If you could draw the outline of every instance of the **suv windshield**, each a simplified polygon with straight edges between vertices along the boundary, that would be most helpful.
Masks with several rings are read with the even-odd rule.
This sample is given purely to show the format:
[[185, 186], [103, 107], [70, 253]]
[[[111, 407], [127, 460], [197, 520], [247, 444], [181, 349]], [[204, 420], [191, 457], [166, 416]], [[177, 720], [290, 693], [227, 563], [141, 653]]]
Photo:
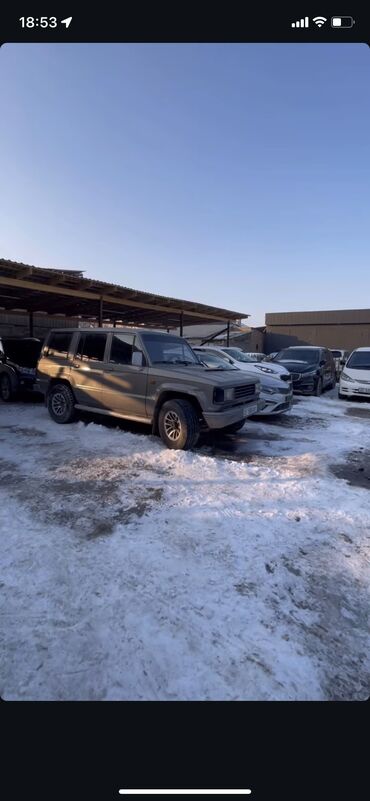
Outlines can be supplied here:
[[331, 350], [331, 352], [333, 356], [333, 358], [341, 358], [342, 354], [343, 353], [339, 350]]
[[141, 335], [152, 364], [178, 364], [187, 365], [200, 363], [196, 355], [186, 341], [180, 337], [157, 333], [143, 333]]
[[370, 370], [370, 350], [368, 351], [355, 351], [350, 357], [346, 364], [346, 368]]
[[293, 362], [298, 361], [310, 364], [319, 363], [320, 351], [315, 349], [303, 349], [295, 348], [293, 349], [289, 348], [279, 352], [274, 358], [274, 361], [282, 361]]

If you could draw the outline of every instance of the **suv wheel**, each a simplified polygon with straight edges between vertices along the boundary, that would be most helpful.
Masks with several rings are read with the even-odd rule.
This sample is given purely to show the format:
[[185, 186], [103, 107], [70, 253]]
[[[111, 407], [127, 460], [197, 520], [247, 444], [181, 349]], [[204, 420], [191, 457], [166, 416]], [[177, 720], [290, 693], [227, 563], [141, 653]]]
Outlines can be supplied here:
[[11, 381], [9, 377], [5, 372], [0, 377], [0, 395], [1, 399], [5, 402], [10, 402], [14, 399], [15, 395], [13, 391]]
[[319, 377], [317, 381], [316, 387], [314, 392], [315, 396], [319, 396], [322, 394], [323, 388], [323, 381], [321, 377]]
[[199, 436], [200, 426], [197, 412], [191, 402], [183, 399], [166, 401], [160, 409], [158, 422], [159, 432], [162, 440], [168, 448], [175, 449], [189, 449], [195, 446]]
[[47, 397], [47, 407], [50, 415], [55, 422], [60, 423], [69, 423], [75, 418], [74, 399], [73, 394], [69, 386], [64, 384], [56, 384], [49, 390]]

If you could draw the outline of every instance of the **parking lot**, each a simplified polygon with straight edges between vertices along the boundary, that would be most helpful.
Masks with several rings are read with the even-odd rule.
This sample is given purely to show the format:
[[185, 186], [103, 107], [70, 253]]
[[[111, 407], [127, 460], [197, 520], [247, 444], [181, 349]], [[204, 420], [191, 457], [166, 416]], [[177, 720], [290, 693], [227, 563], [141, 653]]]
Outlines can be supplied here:
[[17, 403], [0, 405], [0, 524], [2, 539], [1, 695], [8, 700], [77, 699], [101, 700], [150, 699], [360, 700], [369, 697], [370, 456], [370, 404], [339, 402], [336, 389], [318, 398], [296, 398], [292, 411], [278, 418], [249, 421], [238, 435], [205, 437], [194, 452], [170, 451], [142, 426], [86, 417], [67, 427], [53, 423], [42, 403]]

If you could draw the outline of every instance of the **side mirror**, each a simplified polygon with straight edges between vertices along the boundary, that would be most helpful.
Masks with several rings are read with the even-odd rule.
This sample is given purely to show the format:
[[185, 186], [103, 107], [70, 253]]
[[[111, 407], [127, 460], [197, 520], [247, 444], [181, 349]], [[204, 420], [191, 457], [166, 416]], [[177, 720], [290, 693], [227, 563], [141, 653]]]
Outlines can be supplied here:
[[131, 364], [134, 366], [143, 366], [144, 362], [144, 357], [142, 351], [134, 351], [132, 354], [132, 359]]

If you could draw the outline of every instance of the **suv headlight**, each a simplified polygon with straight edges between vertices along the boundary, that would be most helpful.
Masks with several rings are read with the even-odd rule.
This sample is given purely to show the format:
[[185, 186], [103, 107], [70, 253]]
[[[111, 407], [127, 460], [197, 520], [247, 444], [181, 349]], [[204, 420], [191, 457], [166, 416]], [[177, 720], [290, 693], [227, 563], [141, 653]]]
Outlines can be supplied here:
[[355, 383], [355, 379], [351, 378], [349, 375], [342, 371], [341, 375], [341, 379], [342, 379], [348, 382], [352, 382]]
[[213, 391], [213, 402], [216, 403], [233, 400], [234, 398], [234, 388], [227, 388], [223, 389], [223, 388], [216, 387]]
[[275, 394], [277, 390], [274, 388], [269, 387], [262, 384], [261, 387], [263, 393], [270, 394]]

